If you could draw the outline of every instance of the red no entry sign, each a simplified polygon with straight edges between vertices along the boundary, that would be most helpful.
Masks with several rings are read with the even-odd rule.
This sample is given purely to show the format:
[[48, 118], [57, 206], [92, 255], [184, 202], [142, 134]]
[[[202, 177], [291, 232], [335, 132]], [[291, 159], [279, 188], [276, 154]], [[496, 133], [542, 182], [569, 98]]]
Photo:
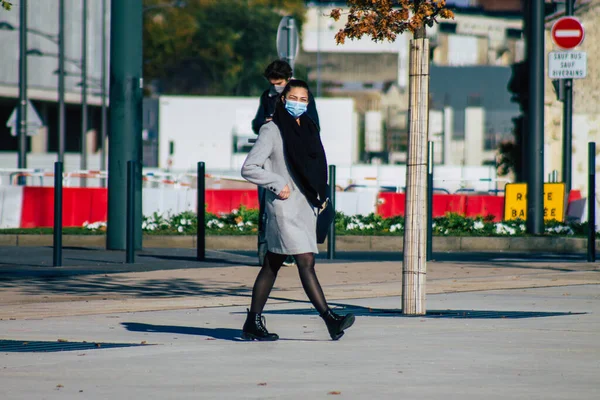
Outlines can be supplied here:
[[562, 17], [554, 23], [551, 33], [553, 41], [556, 45], [564, 49], [572, 49], [580, 45], [584, 39], [584, 29], [581, 23], [575, 17]]

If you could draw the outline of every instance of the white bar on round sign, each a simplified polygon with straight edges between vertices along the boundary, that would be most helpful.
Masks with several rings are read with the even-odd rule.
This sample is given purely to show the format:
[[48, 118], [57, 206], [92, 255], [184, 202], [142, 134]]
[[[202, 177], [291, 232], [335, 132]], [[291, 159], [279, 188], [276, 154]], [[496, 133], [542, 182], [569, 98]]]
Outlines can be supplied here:
[[581, 31], [576, 29], [574, 30], [568, 30], [565, 29], [561, 30], [556, 30], [555, 32], [555, 36], [564, 38], [567, 37], [579, 37], [583, 34], [582, 33]]

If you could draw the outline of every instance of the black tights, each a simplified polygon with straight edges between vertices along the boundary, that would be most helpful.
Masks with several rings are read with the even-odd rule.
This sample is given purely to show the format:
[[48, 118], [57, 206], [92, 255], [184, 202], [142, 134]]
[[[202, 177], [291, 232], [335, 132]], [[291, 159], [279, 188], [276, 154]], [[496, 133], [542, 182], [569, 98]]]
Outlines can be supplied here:
[[[253, 289], [250, 312], [262, 313], [264, 307], [275, 282], [278, 272], [287, 256], [268, 252], [263, 265], [256, 279]], [[315, 272], [315, 258], [313, 253], [306, 253], [294, 255], [298, 268], [299, 273], [303, 288], [309, 299], [317, 311], [321, 314], [325, 312], [328, 308], [325, 297]]]

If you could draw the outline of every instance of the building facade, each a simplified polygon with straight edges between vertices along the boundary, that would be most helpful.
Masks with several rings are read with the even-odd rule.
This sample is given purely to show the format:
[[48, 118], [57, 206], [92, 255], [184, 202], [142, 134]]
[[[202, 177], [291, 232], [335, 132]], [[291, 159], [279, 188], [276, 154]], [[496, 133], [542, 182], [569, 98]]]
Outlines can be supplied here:
[[[449, 147], [452, 140], [460, 142], [465, 140], [467, 107], [484, 107], [483, 126], [477, 129], [482, 135], [481, 157], [472, 158], [478, 162], [494, 163], [495, 155], [489, 144], [495, 145], [500, 135], [510, 135], [505, 128], [519, 112], [517, 106], [510, 103], [506, 88], [509, 66], [524, 59], [523, 19], [519, 4], [499, 10], [493, 8], [489, 10], [473, 1], [456, 2], [455, 19], [442, 21], [427, 30], [431, 45], [432, 78], [431, 110], [436, 113], [429, 137], [436, 142], [436, 161], [451, 164], [468, 162], [465, 157], [458, 159], [443, 154], [465, 154], [464, 150], [450, 151]], [[361, 160], [369, 162], [374, 159], [380, 162], [405, 162], [408, 133], [408, 71], [410, 34], [399, 35], [395, 42], [374, 43], [368, 36], [358, 40], [347, 40], [344, 45], [336, 45], [334, 37], [336, 32], [344, 26], [344, 20], [334, 21], [327, 15], [333, 7], [345, 7], [345, 2], [308, 2], [307, 17], [303, 25], [302, 44], [298, 62], [307, 67], [309, 80], [318, 95], [351, 97], [355, 100], [360, 123]], [[444, 84], [444, 74], [461, 75], [461, 68], [472, 68], [477, 72], [474, 79], [467, 80], [468, 88]], [[367, 124], [374, 112], [380, 112], [382, 129], [377, 129]], [[452, 109], [452, 123], [444, 122], [437, 116], [448, 115], [449, 102], [461, 108]], [[495, 97], [506, 100], [492, 109], [486, 105]], [[503, 93], [487, 94], [490, 80], [496, 90]], [[500, 73], [500, 78], [492, 76], [494, 72]], [[454, 143], [461, 148], [465, 148], [464, 144]], [[380, 149], [383, 142], [383, 151], [369, 151]], [[383, 141], [376, 136], [383, 135]]]
[[[600, 24], [600, 0], [583, 0], [577, 2], [575, 15], [582, 23], [585, 29], [585, 38], [583, 42], [576, 50], [587, 52], [587, 77], [583, 79], [573, 79], [572, 164], [572, 188], [581, 190], [585, 193], [587, 189], [587, 180], [588, 142], [600, 142]], [[545, 168], [546, 176], [555, 170], [559, 172], [560, 181], [562, 179], [563, 127], [563, 103], [559, 100], [552, 81], [548, 78], [546, 56], [545, 107]], [[559, 50], [554, 44], [551, 38], [551, 26], [559, 18], [565, 15], [562, 11], [548, 17], [546, 27], [546, 53]], [[600, 172], [600, 163], [596, 169]], [[597, 149], [597, 155], [600, 150], [600, 145]]]
[[[58, 152], [58, 38], [59, 24], [58, 5], [56, 1], [40, 0], [28, 0], [27, 30], [28, 52], [27, 96], [42, 119], [44, 127], [29, 138], [29, 151], [30, 155]], [[80, 153], [82, 132], [81, 121], [82, 53], [83, 5], [81, 0], [65, 0], [65, 71], [66, 133], [66, 153]], [[19, 94], [19, 34], [20, 8], [21, 0], [12, 0], [13, 6], [12, 11], [0, 11], [0, 97], [0, 157], [18, 151], [18, 138], [11, 135], [11, 130], [5, 123], [17, 105]], [[101, 146], [98, 136], [100, 122], [102, 53], [103, 41], [109, 49], [110, 0], [88, 0], [87, 27], [87, 101], [89, 105], [88, 116], [88, 153], [92, 154], [97, 153]], [[107, 24], [106, 37], [102, 37], [102, 24]], [[103, 5], [106, 6], [107, 15], [102, 15]], [[107, 65], [110, 54], [106, 54]]]

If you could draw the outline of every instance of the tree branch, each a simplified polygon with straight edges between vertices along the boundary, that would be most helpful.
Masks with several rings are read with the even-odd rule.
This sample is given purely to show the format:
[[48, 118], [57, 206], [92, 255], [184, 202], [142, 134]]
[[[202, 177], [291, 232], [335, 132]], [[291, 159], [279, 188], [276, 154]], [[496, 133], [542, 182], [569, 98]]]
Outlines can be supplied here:
[[[446, 4], [446, 0], [346, 0], [350, 8], [348, 13], [343, 13], [348, 16], [345, 25], [335, 36], [337, 44], [343, 44], [346, 38], [353, 39], [358, 39], [365, 35], [369, 36], [376, 42], [385, 40], [394, 41], [398, 35], [408, 30], [413, 33], [415, 38], [426, 38], [426, 26], [432, 27], [437, 22], [437, 18], [448, 19], [453, 19], [454, 15]], [[330, 17], [337, 21], [342, 17], [342, 9], [335, 9], [330, 12]]]

